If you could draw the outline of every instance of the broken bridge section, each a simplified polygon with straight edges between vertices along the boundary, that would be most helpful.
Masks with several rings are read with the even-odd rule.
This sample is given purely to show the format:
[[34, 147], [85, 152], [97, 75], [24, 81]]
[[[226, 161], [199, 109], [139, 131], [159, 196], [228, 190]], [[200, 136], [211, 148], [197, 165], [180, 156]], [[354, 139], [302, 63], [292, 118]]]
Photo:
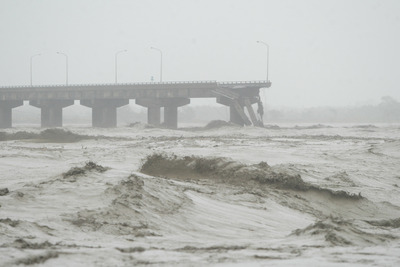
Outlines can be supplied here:
[[[249, 126], [250, 125], [261, 127], [263, 127], [263, 123], [261, 118], [259, 119], [257, 118], [252, 106], [252, 104], [258, 103], [260, 102], [260, 98], [258, 94], [253, 96], [248, 96], [248, 94], [241, 94], [240, 92], [236, 92], [232, 89], [222, 87], [212, 91], [217, 97], [217, 102], [224, 105], [229, 106], [230, 110], [230, 122], [243, 126], [245, 125]], [[245, 113], [244, 107], [246, 107], [249, 117]]]

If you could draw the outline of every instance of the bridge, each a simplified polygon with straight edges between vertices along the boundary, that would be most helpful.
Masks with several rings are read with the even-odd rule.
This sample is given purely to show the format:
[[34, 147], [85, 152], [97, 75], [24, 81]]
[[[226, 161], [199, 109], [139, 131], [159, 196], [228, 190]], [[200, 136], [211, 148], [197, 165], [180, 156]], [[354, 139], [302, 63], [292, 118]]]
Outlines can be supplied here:
[[[117, 108], [129, 104], [129, 100], [134, 99], [136, 104], [148, 108], [148, 123], [157, 126], [161, 124], [161, 108], [164, 108], [164, 126], [170, 128], [177, 128], [178, 122], [178, 107], [189, 104], [191, 98], [215, 98], [217, 102], [230, 107], [230, 121], [240, 125], [247, 125], [262, 126], [262, 121], [257, 118], [251, 105], [257, 103], [261, 104], [259, 94], [260, 88], [270, 88], [271, 82], [267, 81], [251, 81], [229, 82], [205, 81], [193, 81], [189, 82], [177, 82], [110, 84], [87, 84], [65, 85], [23, 86], [0, 86], [0, 128], [7, 128], [12, 127], [12, 109], [23, 105], [23, 101], [29, 101], [30, 105], [41, 109], [41, 127], [62, 127], [62, 109], [73, 104], [75, 100], [79, 100], [81, 105], [92, 108], [92, 127], [116, 127], [117, 121]], [[248, 110], [246, 115], [245, 108]]]

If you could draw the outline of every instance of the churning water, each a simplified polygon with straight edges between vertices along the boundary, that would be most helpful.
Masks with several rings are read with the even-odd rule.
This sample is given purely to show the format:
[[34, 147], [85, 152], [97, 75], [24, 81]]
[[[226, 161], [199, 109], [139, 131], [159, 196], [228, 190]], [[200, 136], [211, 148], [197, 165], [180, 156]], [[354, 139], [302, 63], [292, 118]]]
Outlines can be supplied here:
[[400, 125], [336, 125], [270, 126], [264, 129], [227, 126], [219, 127], [214, 122], [214, 127], [173, 130], [149, 128], [142, 125], [112, 129], [96, 129], [72, 126], [67, 130], [53, 129], [43, 131], [33, 128], [19, 127], [0, 133], [0, 265], [36, 264], [47, 266], [127, 266], [151, 264], [192, 266], [215, 265], [264, 265], [332, 266], [345, 263], [349, 265], [395, 265], [400, 263]]

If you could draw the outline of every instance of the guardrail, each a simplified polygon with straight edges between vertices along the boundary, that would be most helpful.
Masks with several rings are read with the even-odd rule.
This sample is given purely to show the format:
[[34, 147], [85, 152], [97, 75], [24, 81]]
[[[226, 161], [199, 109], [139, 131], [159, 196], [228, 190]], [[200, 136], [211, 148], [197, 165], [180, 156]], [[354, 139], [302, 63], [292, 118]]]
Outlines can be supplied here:
[[97, 86], [125, 86], [146, 85], [163, 85], [184, 84], [208, 84], [217, 83], [216, 81], [212, 80], [209, 80], [205, 81], [179, 81], [157, 82], [148, 82], [126, 83], [107, 83], [97, 84], [99, 83], [93, 84], [71, 84], [67, 85], [63, 84], [49, 85], [32, 85], [34, 86], [26, 85], [18, 86], [14, 85], [10, 86], [0, 86], [0, 90], [2, 88], [39, 88], [60, 87], [70, 87]]
[[267, 84], [271, 82], [268, 81], [260, 80], [258, 81], [232, 81], [218, 82], [218, 84], [226, 85], [239, 84], [237, 85], [244, 84]]
[[193, 84], [207, 84], [230, 85], [234, 85], [257, 84], [267, 84], [271, 82], [267, 81], [230, 81], [218, 82], [214, 80], [208, 80], [204, 81], [179, 81], [157, 82], [149, 82], [127, 83], [115, 83], [93, 84], [76, 84], [64, 85], [60, 84], [52, 85], [37, 85], [29, 86], [31, 85], [14, 86], [16, 85], [10, 86], [0, 86], [0, 89], [23, 88], [42, 88], [63, 87], [67, 88], [70, 87], [90, 87], [103, 86], [101, 87], [108, 86], [125, 86], [148, 85], [171, 85], [178, 84], [176, 85]]

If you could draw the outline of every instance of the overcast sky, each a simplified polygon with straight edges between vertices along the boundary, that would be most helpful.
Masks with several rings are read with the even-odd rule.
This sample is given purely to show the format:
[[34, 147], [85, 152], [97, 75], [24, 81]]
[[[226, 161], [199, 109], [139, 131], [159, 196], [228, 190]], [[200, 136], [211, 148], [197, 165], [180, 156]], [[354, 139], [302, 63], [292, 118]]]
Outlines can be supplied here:
[[30, 81], [30, 57], [38, 53], [43, 54], [33, 58], [33, 84], [65, 84], [65, 57], [55, 52], [59, 51], [69, 55], [69, 84], [92, 83], [113, 83], [115, 78], [114, 58], [117, 51], [127, 49], [127, 53], [120, 53], [118, 57], [118, 81], [122, 83], [151, 81], [151, 77], [159, 80], [160, 54], [149, 47], [154, 46], [163, 51], [163, 81], [216, 80], [223, 81], [265, 80], [267, 70], [266, 47], [255, 41], [260, 40], [270, 44], [269, 75], [272, 86], [266, 93], [267, 104], [271, 107], [283, 107], [342, 106], [380, 103], [381, 96], [390, 96], [400, 102], [400, 1], [392, 0], [200, 0], [0, 0], [0, 85], [28, 85]]

